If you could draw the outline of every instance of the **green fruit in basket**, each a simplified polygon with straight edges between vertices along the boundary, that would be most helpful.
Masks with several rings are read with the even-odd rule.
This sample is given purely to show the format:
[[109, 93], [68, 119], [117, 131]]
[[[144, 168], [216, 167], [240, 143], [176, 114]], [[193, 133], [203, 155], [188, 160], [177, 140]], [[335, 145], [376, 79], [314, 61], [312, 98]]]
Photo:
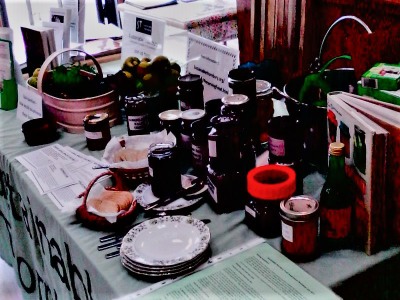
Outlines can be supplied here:
[[40, 73], [40, 68], [36, 68], [33, 73], [32, 76], [33, 77], [38, 77], [39, 71]]
[[140, 62], [140, 60], [136, 57], [131, 56], [126, 58], [123, 64], [122, 69], [123, 70], [130, 72], [131, 74], [135, 74], [136, 69]]
[[161, 55], [156, 57], [155, 57], [152, 62], [152, 71], [160, 76], [164, 76], [170, 72], [171, 66], [169, 59], [166, 57]]
[[37, 88], [37, 83], [38, 79], [36, 75], [35, 77], [30, 77], [28, 81], [28, 84], [33, 87]]

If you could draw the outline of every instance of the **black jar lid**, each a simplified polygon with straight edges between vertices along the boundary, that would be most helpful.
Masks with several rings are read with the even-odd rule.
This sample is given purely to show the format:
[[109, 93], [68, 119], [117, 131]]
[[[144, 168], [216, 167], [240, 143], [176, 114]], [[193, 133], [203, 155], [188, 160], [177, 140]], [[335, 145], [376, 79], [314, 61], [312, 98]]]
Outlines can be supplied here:
[[195, 86], [202, 86], [202, 77], [199, 75], [190, 73], [179, 77], [178, 79], [178, 83], [179, 87], [187, 88]]
[[255, 80], [255, 73], [253, 70], [246, 68], [237, 68], [229, 71], [228, 76], [228, 81], [233, 83], [234, 82], [244, 82], [252, 80]]

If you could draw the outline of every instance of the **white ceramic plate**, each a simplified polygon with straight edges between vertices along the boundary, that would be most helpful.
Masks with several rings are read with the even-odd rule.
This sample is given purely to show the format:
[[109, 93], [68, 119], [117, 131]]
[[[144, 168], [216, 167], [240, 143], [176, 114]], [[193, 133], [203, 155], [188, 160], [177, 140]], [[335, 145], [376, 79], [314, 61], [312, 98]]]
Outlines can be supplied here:
[[131, 229], [124, 237], [121, 246], [120, 252], [121, 256], [133, 262], [150, 266], [171, 266], [191, 260], [206, 250], [210, 241], [210, 233], [209, 229], [202, 221], [186, 216], [164, 216], [166, 217], [155, 218], [144, 222]]
[[[150, 184], [143, 183], [136, 188], [133, 193], [134, 198], [140, 206], [144, 207], [160, 199], [153, 195]], [[189, 207], [195, 204], [201, 200], [203, 196], [199, 196], [199, 198], [191, 199], [192, 200], [187, 200], [180, 198], [164, 206], [160, 206], [152, 210], [159, 211], [171, 211]], [[189, 175], [182, 175], [182, 186], [186, 186], [190, 184], [190, 180], [192, 180], [197, 177]], [[208, 189], [206, 184], [203, 188], [196, 193], [190, 195], [200, 194]]]

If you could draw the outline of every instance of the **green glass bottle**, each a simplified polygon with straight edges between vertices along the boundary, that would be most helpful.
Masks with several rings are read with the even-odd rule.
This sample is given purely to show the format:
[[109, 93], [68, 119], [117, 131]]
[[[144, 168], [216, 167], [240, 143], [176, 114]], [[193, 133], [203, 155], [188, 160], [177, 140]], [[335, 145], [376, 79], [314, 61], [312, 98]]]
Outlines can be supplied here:
[[347, 248], [351, 247], [352, 223], [352, 200], [351, 193], [345, 171], [344, 144], [339, 142], [330, 143], [329, 150], [329, 164], [327, 178], [322, 188], [320, 196], [320, 206], [321, 210], [320, 221], [320, 239], [322, 249], [326, 251]]

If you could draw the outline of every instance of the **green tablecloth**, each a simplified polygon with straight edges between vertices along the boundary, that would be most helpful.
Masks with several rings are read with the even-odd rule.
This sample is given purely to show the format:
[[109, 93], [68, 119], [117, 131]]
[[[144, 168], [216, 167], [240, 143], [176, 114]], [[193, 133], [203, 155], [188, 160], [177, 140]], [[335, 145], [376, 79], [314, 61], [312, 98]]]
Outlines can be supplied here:
[[[132, 293], [148, 286], [153, 283], [139, 280], [128, 273], [121, 264], [118, 257], [106, 260], [103, 252], [96, 251], [100, 239], [105, 233], [87, 229], [76, 223], [74, 214], [61, 212], [46, 195], [41, 196], [25, 173], [26, 169], [14, 157], [44, 146], [29, 147], [25, 142], [21, 129], [21, 123], [16, 118], [16, 110], [12, 111], [0, 111], [0, 256], [14, 268], [26, 299], [32, 299], [80, 299], [109, 299]], [[394, 247], [370, 257], [360, 251], [344, 250], [325, 254], [313, 262], [302, 264], [300, 266], [325, 285], [332, 287], [339, 285], [355, 274], [359, 273], [399, 253], [399, 248]], [[243, 222], [245, 212], [241, 211], [218, 215], [214, 213], [208, 204], [205, 203], [192, 212], [193, 217], [201, 219], [206, 218], [212, 219], [209, 225], [212, 238], [211, 244], [212, 254], [216, 255], [245, 243], [257, 237]], [[101, 159], [102, 151], [90, 152], [86, 146], [86, 140], [83, 134], [71, 134], [63, 132], [57, 143], [66, 146], [70, 146], [79, 151]], [[305, 192], [317, 196], [323, 179], [318, 173], [306, 177]], [[111, 128], [112, 136], [118, 136], [126, 133], [126, 124]], [[267, 240], [274, 247], [279, 250], [280, 238]]]

